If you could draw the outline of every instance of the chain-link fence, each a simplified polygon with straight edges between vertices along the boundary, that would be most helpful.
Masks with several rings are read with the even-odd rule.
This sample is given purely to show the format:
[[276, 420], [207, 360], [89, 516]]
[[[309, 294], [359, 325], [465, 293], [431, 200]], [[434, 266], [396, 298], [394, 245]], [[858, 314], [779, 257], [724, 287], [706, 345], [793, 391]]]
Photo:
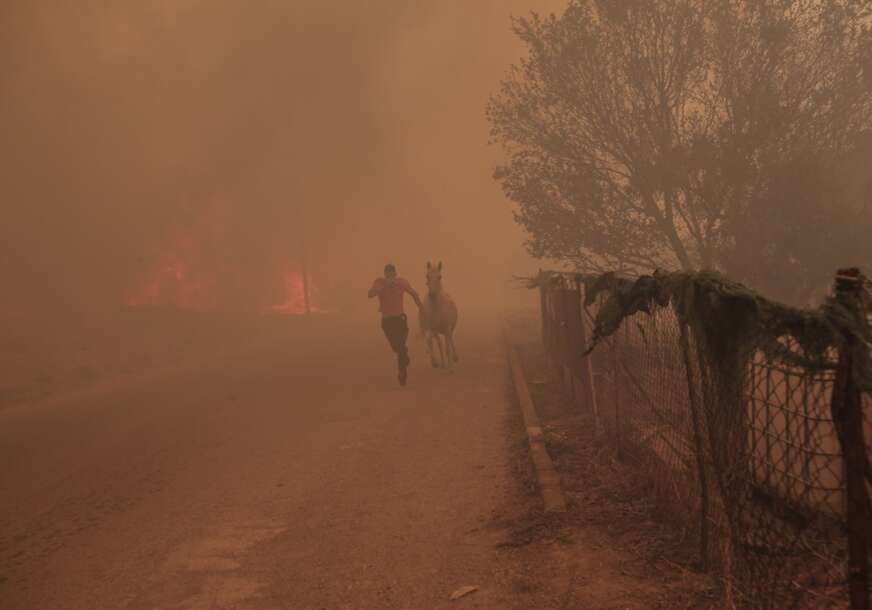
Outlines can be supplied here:
[[597, 427], [621, 459], [639, 474], [640, 486], [653, 497], [663, 519], [683, 530], [698, 549], [700, 567], [723, 576], [725, 605], [744, 608], [869, 608], [869, 553], [872, 534], [868, 440], [872, 440], [868, 330], [862, 293], [863, 278], [850, 269], [826, 305], [817, 310], [800, 310], [773, 303], [739, 285], [712, 274], [658, 274], [637, 278], [541, 273], [534, 284], [541, 289], [542, 333], [547, 353], [561, 372], [571, 398], [596, 415]]

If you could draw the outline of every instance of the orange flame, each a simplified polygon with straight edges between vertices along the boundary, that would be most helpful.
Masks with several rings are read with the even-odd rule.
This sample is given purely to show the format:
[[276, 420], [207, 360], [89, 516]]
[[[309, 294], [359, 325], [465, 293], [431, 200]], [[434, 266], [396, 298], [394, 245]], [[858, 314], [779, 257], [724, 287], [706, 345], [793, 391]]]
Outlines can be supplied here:
[[189, 240], [179, 240], [175, 248], [161, 258], [139, 287], [128, 294], [125, 300], [126, 304], [132, 306], [171, 306], [190, 309], [208, 309], [215, 306], [214, 290], [215, 278], [195, 271], [189, 262], [193, 257], [193, 243]]
[[[207, 230], [205, 238], [177, 233], [166, 251], [149, 270], [136, 288], [125, 295], [124, 302], [130, 306], [166, 306], [204, 311], [224, 307], [248, 306], [250, 310], [290, 315], [306, 313], [305, 283], [302, 274], [286, 261], [275, 267], [274, 284], [261, 274], [244, 288], [246, 275], [242, 269], [208, 257], [211, 242], [221, 242], [221, 236]], [[309, 295], [309, 311], [321, 311], [320, 293], [309, 275], [308, 283]], [[204, 250], [202, 240], [208, 240]], [[233, 302], [222, 302], [226, 299]]]
[[[295, 271], [289, 271], [284, 274], [284, 298], [283, 302], [272, 306], [271, 310], [277, 313], [293, 315], [297, 315], [306, 313], [305, 295], [305, 287], [302, 274]], [[309, 307], [310, 311], [315, 312], [319, 311], [319, 296], [318, 291], [309, 275], [308, 281], [309, 295]]]

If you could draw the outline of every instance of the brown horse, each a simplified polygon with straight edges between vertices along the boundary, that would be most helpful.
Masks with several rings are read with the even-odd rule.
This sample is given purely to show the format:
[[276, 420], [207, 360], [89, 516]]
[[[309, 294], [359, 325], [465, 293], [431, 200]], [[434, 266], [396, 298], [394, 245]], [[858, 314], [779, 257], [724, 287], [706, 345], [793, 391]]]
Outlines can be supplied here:
[[[457, 323], [458, 313], [456, 305], [450, 296], [442, 288], [442, 262], [435, 266], [428, 262], [426, 278], [428, 293], [423, 300], [420, 312], [420, 325], [426, 339], [427, 351], [430, 356], [433, 367], [451, 368], [452, 363], [459, 360], [454, 342], [453, 335]], [[438, 361], [433, 346], [434, 339], [439, 349]]]

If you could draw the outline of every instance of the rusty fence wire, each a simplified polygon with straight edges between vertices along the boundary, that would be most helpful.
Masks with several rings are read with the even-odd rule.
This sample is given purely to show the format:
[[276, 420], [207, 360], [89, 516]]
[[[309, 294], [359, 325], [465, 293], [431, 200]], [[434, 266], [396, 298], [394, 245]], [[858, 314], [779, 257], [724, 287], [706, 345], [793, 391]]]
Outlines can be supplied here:
[[872, 440], [872, 398], [857, 391], [851, 377], [849, 354], [833, 348], [826, 354], [831, 366], [812, 369], [801, 365], [802, 349], [788, 337], [780, 338], [782, 350], [772, 354], [752, 344], [740, 353], [740, 364], [719, 362], [671, 305], [629, 315], [586, 356], [598, 314], [609, 296], [607, 290], [585, 305], [584, 283], [578, 275], [550, 274], [540, 282], [542, 339], [552, 364], [560, 369], [567, 391], [581, 408], [593, 411], [598, 431], [622, 462], [633, 468], [663, 519], [680, 530], [697, 550], [699, 566], [722, 577], [724, 605], [737, 608], [869, 608], [868, 558], [872, 533], [869, 509], [869, 448]]

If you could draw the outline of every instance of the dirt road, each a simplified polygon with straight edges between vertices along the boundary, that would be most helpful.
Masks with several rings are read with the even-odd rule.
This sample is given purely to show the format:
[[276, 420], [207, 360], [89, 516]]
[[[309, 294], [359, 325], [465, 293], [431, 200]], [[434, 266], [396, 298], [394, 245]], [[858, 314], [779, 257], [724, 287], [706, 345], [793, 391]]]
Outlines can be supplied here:
[[[528, 595], [518, 598], [516, 574], [524, 567], [495, 547], [503, 534], [492, 524], [495, 515], [515, 501], [507, 448], [505, 358], [494, 322], [468, 320], [457, 341], [462, 363], [453, 375], [425, 367], [420, 343], [413, 345], [409, 386], [398, 387], [387, 348], [374, 320], [340, 322], [266, 348], [120, 386], [0, 412], [0, 606], [6, 610], [184, 609], [497, 608], [542, 607]], [[448, 595], [467, 584], [481, 589], [453, 603]]]

